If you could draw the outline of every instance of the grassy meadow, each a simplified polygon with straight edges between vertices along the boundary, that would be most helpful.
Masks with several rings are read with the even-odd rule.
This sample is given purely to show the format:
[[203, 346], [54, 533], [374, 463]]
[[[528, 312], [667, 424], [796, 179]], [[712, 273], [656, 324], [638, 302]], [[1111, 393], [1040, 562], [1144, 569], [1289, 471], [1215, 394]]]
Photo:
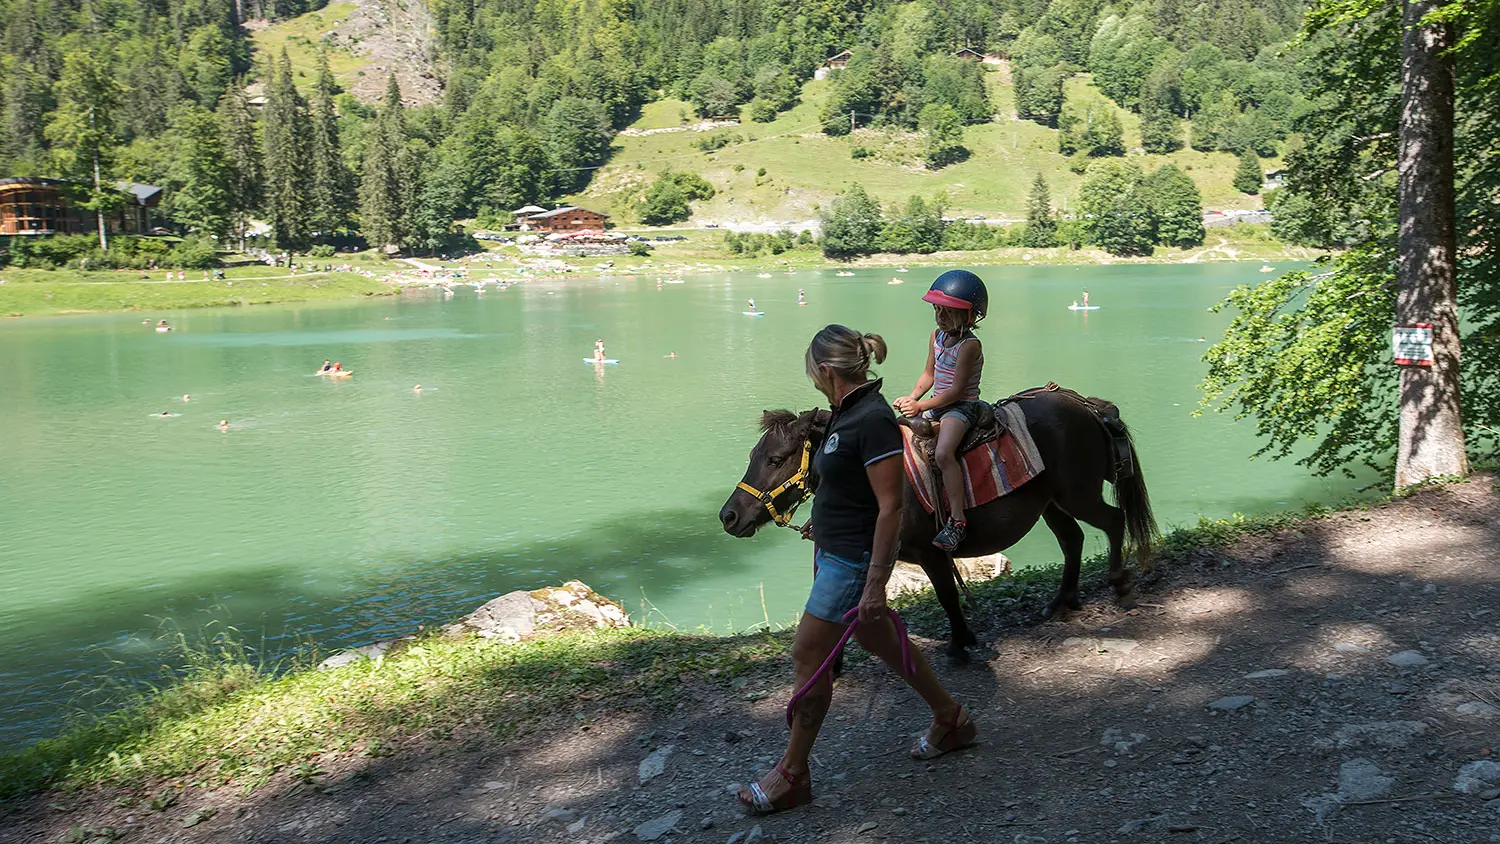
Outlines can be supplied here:
[[[143, 280], [141, 271], [96, 271], [9, 269], [0, 271], [0, 316], [36, 316], [103, 311], [160, 311], [197, 307], [226, 306], [338, 299], [395, 293], [394, 285], [354, 273], [324, 273], [302, 272], [290, 277], [284, 267], [251, 266], [226, 269], [226, 280], [204, 280], [202, 270], [189, 270], [187, 281], [164, 281], [162, 270], [148, 272]], [[381, 276], [399, 265], [372, 261], [367, 268]], [[323, 259], [321, 263], [332, 263], [334, 259]]]
[[[883, 204], [901, 203], [913, 193], [928, 197], [946, 191], [951, 215], [1023, 220], [1031, 179], [1041, 171], [1051, 185], [1053, 204], [1063, 211], [1073, 202], [1083, 175], [1070, 171], [1068, 158], [1057, 151], [1058, 131], [1014, 117], [1014, 95], [1006, 68], [987, 66], [986, 80], [999, 115], [992, 122], [967, 127], [964, 142], [970, 158], [935, 172], [920, 164], [920, 138], [916, 133], [864, 128], [844, 137], [829, 137], [820, 132], [820, 114], [829, 92], [830, 80], [806, 82], [800, 103], [768, 124], [749, 123], [704, 132], [686, 131], [616, 137], [610, 161], [583, 191], [563, 201], [602, 210], [628, 221], [631, 201], [664, 169], [694, 171], [712, 182], [718, 195], [694, 206], [698, 221], [798, 221], [816, 218], [818, 209], [850, 182], [858, 181]], [[1239, 193], [1231, 185], [1238, 158], [1227, 152], [1206, 153], [1183, 149], [1166, 156], [1131, 155], [1148, 171], [1170, 160], [1192, 176], [1202, 192], [1206, 209], [1259, 209], [1260, 198]], [[691, 104], [666, 98], [647, 105], [632, 128], [640, 130], [678, 127], [695, 120]], [[1070, 102], [1089, 96], [1108, 103], [1086, 74], [1069, 79], [1064, 92]], [[1109, 103], [1121, 117], [1127, 149], [1139, 147], [1139, 118]], [[694, 144], [715, 134], [743, 138], [708, 153]], [[861, 146], [873, 154], [858, 160], [850, 154]]]

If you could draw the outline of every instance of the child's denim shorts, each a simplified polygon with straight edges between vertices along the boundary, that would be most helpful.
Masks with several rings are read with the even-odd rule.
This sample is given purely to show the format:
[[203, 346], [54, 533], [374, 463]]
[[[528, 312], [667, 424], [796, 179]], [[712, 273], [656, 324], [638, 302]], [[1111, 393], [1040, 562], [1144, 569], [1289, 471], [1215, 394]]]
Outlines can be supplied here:
[[841, 623], [844, 615], [848, 610], [857, 606], [863, 593], [870, 562], [870, 553], [863, 553], [858, 560], [852, 560], [818, 549], [814, 555], [815, 573], [814, 582], [805, 610], [808, 614], [830, 622]]

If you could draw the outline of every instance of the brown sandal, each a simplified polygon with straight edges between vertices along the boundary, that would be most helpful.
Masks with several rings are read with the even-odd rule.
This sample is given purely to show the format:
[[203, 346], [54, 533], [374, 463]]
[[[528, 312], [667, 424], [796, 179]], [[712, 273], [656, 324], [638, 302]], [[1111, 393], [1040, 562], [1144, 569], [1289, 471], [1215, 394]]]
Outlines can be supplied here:
[[930, 741], [926, 735], [918, 739], [911, 749], [910, 755], [913, 760], [931, 760], [952, 751], [975, 744], [977, 737], [977, 727], [968, 717], [964, 707], [960, 704], [951, 719], [936, 718], [935, 725], [946, 729], [936, 743]]
[[751, 814], [764, 815], [797, 807], [812, 802], [812, 789], [810, 773], [798, 778], [792, 775], [779, 763], [774, 766], [774, 771], [791, 787], [787, 792], [776, 798], [770, 798], [764, 791], [758, 781], [749, 784], [738, 793], [738, 800]]

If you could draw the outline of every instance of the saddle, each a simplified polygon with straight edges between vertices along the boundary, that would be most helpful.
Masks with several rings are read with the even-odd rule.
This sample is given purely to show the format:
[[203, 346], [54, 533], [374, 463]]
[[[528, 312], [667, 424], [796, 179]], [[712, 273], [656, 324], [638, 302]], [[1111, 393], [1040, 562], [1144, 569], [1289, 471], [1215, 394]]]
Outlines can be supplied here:
[[[980, 399], [962, 402], [943, 409], [945, 413], [956, 409], [970, 422], [955, 454], [961, 456], [1000, 437], [1004, 430], [1003, 424], [995, 412], [995, 406]], [[914, 417], [900, 419], [899, 423], [911, 429], [915, 442], [921, 449], [924, 457], [929, 463], [933, 463], [938, 429], [938, 420]]]

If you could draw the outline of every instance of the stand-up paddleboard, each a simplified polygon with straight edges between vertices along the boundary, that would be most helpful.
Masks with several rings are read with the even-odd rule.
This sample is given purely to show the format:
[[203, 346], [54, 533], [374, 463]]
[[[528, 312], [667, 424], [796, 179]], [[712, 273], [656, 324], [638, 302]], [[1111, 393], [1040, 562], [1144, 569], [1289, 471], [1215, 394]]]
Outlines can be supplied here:
[[1068, 309], [1074, 311], [1091, 311], [1100, 309], [1100, 306], [1082, 306], [1077, 304], [1068, 306]]
[[608, 365], [619, 364], [619, 359], [612, 359], [596, 360], [592, 358], [584, 358], [584, 362], [588, 364], [593, 364]]
[[755, 311], [746, 311], [741, 313], [744, 315], [755, 317], [763, 316], [765, 312]]

